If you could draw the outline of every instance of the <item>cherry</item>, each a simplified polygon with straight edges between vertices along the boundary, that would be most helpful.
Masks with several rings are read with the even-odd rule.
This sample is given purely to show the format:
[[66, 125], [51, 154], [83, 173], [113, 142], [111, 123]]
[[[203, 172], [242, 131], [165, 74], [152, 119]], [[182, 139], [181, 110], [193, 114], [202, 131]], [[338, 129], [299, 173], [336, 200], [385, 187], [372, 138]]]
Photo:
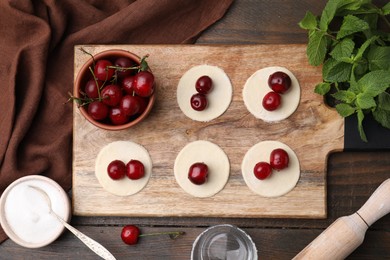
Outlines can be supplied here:
[[138, 113], [141, 107], [139, 99], [135, 96], [127, 95], [121, 99], [119, 106], [124, 112], [127, 116], [132, 116]]
[[107, 168], [107, 172], [110, 178], [114, 180], [118, 180], [123, 178], [125, 176], [126, 172], [126, 167], [125, 163], [119, 160], [114, 160], [109, 164]]
[[[90, 98], [99, 98], [99, 94], [98, 87], [96, 84], [96, 81], [93, 79], [90, 80], [86, 82], [88, 83], [85, 84], [85, 88], [84, 90], [86, 95]], [[99, 87], [102, 86], [102, 82], [98, 80], [97, 80]]]
[[98, 60], [95, 65], [94, 70], [94, 74], [96, 78], [102, 81], [106, 81], [110, 79], [114, 74], [115, 73], [115, 69], [111, 68], [108, 68], [108, 66], [112, 66], [113, 64], [108, 60], [104, 60], [104, 59], [102, 60]]
[[191, 106], [194, 110], [198, 111], [202, 111], [207, 108], [208, 103], [206, 95], [199, 93], [197, 93], [193, 95], [190, 100]]
[[277, 109], [280, 106], [281, 102], [281, 98], [279, 94], [275, 92], [271, 91], [265, 95], [263, 99], [262, 104], [265, 109], [269, 111], [273, 111]]
[[152, 95], [154, 91], [154, 76], [151, 72], [147, 71], [141, 71], [134, 76], [133, 87], [134, 92], [138, 95], [142, 97], [148, 97]]
[[277, 71], [269, 76], [268, 83], [269, 87], [275, 92], [281, 94], [286, 93], [284, 92], [288, 91], [291, 86], [291, 79], [286, 73], [279, 71]]
[[123, 242], [129, 245], [133, 245], [137, 244], [140, 233], [140, 231], [138, 227], [133, 225], [127, 225], [123, 227], [121, 234], [121, 238]]
[[123, 78], [121, 86], [124, 91], [128, 94], [131, 95], [133, 95], [134, 91], [133, 87], [134, 77], [134, 76], [130, 75], [132, 76], [128, 76], [124, 78]]
[[104, 119], [107, 118], [109, 111], [107, 105], [100, 101], [94, 101], [88, 105], [88, 113], [94, 120], [98, 120], [99, 121]]
[[201, 76], [196, 82], [195, 87], [197, 92], [203, 94], [208, 94], [210, 91], [212, 87], [212, 80], [209, 76], [203, 75], [205, 76]]
[[112, 106], [117, 106], [120, 102], [122, 98], [122, 92], [121, 88], [117, 85], [106, 85], [102, 90], [101, 95], [103, 99], [103, 102], [109, 106], [114, 107]]
[[140, 106], [139, 109], [138, 114], [142, 114], [146, 109], [148, 104], [148, 98], [144, 98], [139, 96], [135, 96], [136, 100], [137, 98]]
[[119, 67], [121, 67], [116, 70], [117, 75], [119, 78], [123, 78], [132, 74], [132, 70], [127, 69], [127, 70], [120, 69], [123, 68], [127, 68], [131, 67], [135, 65], [133, 61], [130, 59], [126, 57], [120, 57], [116, 59], [114, 63], [115, 66]]
[[145, 175], [145, 171], [144, 166], [141, 161], [135, 160], [131, 160], [127, 163], [126, 168], [126, 174], [129, 179], [136, 180], [141, 178]]
[[270, 155], [270, 164], [273, 169], [277, 170], [281, 170], [286, 168], [287, 167], [288, 167], [289, 162], [289, 158], [288, 153], [283, 149], [280, 148], [273, 150]]
[[199, 163], [194, 163], [190, 168], [188, 174], [188, 179], [194, 184], [199, 185], [203, 184], [207, 181], [208, 175], [208, 166], [204, 163], [197, 162]]
[[122, 108], [118, 107], [111, 107], [109, 110], [109, 117], [112, 124], [117, 125], [121, 125], [126, 123], [127, 122], [129, 118], [128, 117], [125, 113]]
[[266, 162], [258, 162], [254, 167], [253, 171], [256, 178], [260, 180], [263, 180], [270, 176], [272, 172], [272, 168], [270, 164]]
[[163, 232], [153, 233], [141, 234], [140, 230], [137, 226], [133, 225], [127, 225], [122, 228], [121, 234], [121, 238], [124, 243], [129, 245], [133, 245], [137, 244], [140, 237], [152, 236], [167, 235], [172, 239], [175, 239], [184, 234], [186, 233], [182, 231], [179, 231]]

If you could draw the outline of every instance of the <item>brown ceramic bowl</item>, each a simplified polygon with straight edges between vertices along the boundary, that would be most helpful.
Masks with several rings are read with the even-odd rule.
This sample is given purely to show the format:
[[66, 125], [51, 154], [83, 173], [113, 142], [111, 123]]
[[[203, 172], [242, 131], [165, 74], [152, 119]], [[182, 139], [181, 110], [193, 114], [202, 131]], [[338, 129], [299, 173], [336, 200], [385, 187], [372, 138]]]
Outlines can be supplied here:
[[[148, 99], [146, 109], [142, 113], [131, 119], [127, 123], [120, 125], [115, 125], [108, 121], [98, 121], [94, 119], [89, 115], [87, 110], [89, 106], [78, 107], [81, 113], [89, 122], [98, 127], [102, 129], [109, 130], [121, 130], [129, 128], [137, 124], [143, 120], [151, 111], [155, 101], [155, 91]], [[82, 97], [82, 92], [84, 89], [86, 82], [92, 77], [92, 73], [88, 68], [93, 65], [93, 60], [91, 57], [81, 68], [77, 75], [76, 80], [74, 86], [74, 97], [78, 98]], [[114, 49], [97, 53], [99, 54], [94, 55], [94, 60], [106, 59], [112, 62], [117, 58], [122, 57], [126, 57], [132, 60], [134, 63], [139, 65], [141, 58], [135, 54], [124, 50], [118, 49]]]

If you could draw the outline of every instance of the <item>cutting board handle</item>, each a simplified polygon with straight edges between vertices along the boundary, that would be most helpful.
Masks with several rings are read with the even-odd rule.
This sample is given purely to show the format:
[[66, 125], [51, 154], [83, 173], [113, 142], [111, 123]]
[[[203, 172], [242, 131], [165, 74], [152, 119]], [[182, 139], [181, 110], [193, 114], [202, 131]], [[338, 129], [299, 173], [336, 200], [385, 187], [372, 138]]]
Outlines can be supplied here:
[[379, 219], [390, 212], [390, 179], [385, 180], [375, 191], [370, 197], [367, 201], [357, 212], [364, 221], [370, 226]]

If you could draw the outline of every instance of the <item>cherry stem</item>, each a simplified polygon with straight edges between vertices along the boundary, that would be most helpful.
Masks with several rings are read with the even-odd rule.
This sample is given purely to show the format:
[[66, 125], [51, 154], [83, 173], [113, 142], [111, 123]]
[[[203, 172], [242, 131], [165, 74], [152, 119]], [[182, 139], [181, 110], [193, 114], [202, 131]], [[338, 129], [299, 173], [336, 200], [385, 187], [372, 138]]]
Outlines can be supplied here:
[[160, 232], [152, 233], [140, 234], [139, 237], [153, 236], [164, 235], [170, 235], [168, 236], [172, 239], [175, 239], [182, 235], [186, 234], [185, 233], [184, 231], [173, 231], [171, 232]]
[[114, 69], [118, 71], [124, 71], [131, 70], [135, 70], [140, 68], [140, 66], [127, 67], [113, 66], [108, 66], [105, 68], [110, 69]]
[[95, 60], [93, 55], [87, 51], [82, 47], [78, 48], [84, 53], [90, 56], [91, 56], [91, 57], [93, 61], [93, 68], [95, 65]]

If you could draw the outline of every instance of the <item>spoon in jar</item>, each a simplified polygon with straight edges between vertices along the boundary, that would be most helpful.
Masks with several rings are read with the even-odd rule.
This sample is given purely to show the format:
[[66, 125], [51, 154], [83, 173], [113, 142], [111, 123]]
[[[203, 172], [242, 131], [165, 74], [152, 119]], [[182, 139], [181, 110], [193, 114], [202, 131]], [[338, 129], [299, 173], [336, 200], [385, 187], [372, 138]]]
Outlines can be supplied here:
[[99, 243], [84, 234], [75, 228], [70, 225], [58, 215], [54, 212], [52, 206], [51, 201], [48, 195], [45, 191], [38, 187], [29, 185], [29, 187], [35, 190], [41, 194], [44, 198], [47, 204], [49, 209], [49, 213], [56, 217], [58, 220], [60, 222], [71, 232], [79, 239], [89, 248], [94, 252], [101, 257], [106, 260], [115, 260], [115, 257], [103, 246]]

